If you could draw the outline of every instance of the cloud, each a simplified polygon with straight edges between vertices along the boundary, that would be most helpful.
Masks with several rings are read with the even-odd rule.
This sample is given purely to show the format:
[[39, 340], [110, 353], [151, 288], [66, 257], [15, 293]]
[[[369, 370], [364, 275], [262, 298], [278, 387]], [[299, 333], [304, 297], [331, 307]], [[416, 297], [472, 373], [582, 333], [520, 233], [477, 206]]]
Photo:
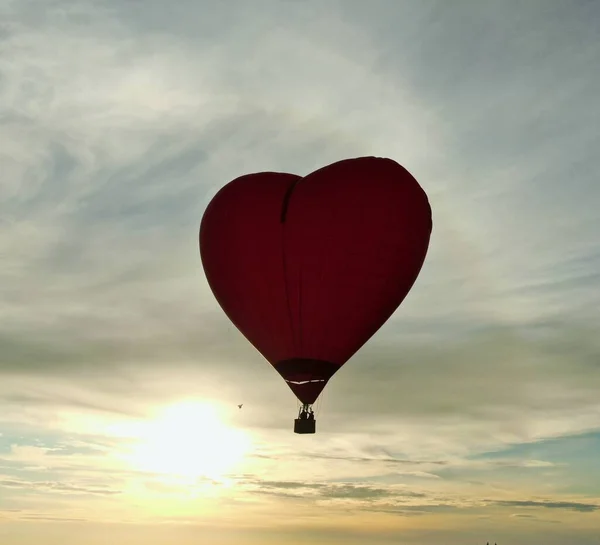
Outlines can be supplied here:
[[600, 510], [600, 505], [597, 504], [561, 501], [532, 501], [515, 500], [511, 501], [499, 501], [495, 503], [504, 506], [529, 508], [530, 507], [540, 507], [549, 509], [570, 510], [585, 513], [594, 512]]
[[[149, 418], [155, 407], [191, 397], [204, 398], [222, 409], [228, 424], [251, 432], [255, 449], [230, 477], [241, 489], [230, 493], [248, 510], [274, 508], [268, 497], [323, 505], [337, 513], [361, 509], [371, 513], [434, 516], [528, 509], [533, 517], [548, 510], [585, 513], [588, 520], [597, 512], [592, 449], [574, 436], [597, 430], [600, 344], [596, 333], [600, 255], [597, 237], [599, 89], [596, 6], [581, 2], [567, 8], [559, 2], [409, 2], [242, 2], [208, 5], [189, 0], [170, 5], [150, 0], [143, 5], [110, 0], [103, 2], [4, 2], [0, 8], [0, 256], [0, 451], [4, 505], [18, 505], [30, 520], [77, 520], [81, 513], [56, 513], [21, 503], [27, 497], [84, 503], [84, 499], [126, 502], [136, 485], [155, 498], [194, 492], [198, 483], [173, 483], [124, 465], [114, 457], [132, 440], [115, 431], [122, 424]], [[296, 408], [287, 387], [222, 314], [205, 281], [198, 253], [197, 230], [204, 207], [222, 184], [247, 171], [278, 170], [304, 174], [340, 158], [372, 154], [393, 156], [413, 172], [431, 197], [435, 224], [430, 253], [422, 274], [401, 309], [329, 384], [321, 404], [316, 441], [299, 443], [290, 431]], [[560, 446], [548, 450], [542, 442], [553, 437]], [[228, 411], [243, 401], [244, 411]]]
[[510, 517], [513, 518], [527, 520], [535, 520], [536, 522], [540, 522], [552, 524], [560, 524], [563, 522], [558, 520], [547, 519], [541, 518], [537, 516], [529, 514], [518, 513], [516, 514], [511, 514]]
[[25, 514], [18, 517], [21, 521], [22, 520], [49, 522], [75, 523], [88, 522], [88, 519], [82, 518], [73, 518], [56, 516], [52, 516], [40, 514]]
[[262, 494], [305, 495], [311, 495], [331, 499], [349, 499], [365, 501], [375, 500], [391, 496], [414, 497], [424, 497], [425, 494], [402, 490], [361, 485], [350, 483], [316, 483], [296, 481], [271, 481], [259, 479], [255, 481], [249, 481], [257, 487], [256, 491]]
[[120, 494], [121, 492], [117, 490], [112, 490], [101, 486], [97, 487], [84, 487], [66, 483], [47, 481], [29, 481], [7, 478], [2, 478], [0, 481], [0, 486], [8, 488], [28, 489], [40, 492], [47, 492], [67, 494], [76, 494], [93, 495], [108, 496]]

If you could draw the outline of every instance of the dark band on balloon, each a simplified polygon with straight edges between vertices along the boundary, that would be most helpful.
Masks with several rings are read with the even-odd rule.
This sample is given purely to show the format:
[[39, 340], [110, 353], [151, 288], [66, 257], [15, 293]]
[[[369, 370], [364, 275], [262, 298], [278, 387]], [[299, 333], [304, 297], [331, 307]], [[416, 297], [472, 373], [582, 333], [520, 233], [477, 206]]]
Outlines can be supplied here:
[[286, 381], [299, 384], [310, 382], [326, 382], [339, 370], [340, 365], [323, 360], [302, 358], [295, 358], [291, 359], [283, 360], [273, 366]]

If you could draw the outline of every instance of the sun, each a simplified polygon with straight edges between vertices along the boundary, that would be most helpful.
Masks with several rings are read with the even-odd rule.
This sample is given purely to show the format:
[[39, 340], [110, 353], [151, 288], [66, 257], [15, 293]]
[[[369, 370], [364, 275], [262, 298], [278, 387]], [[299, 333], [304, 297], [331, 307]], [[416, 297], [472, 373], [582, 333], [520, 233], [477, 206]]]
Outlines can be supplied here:
[[176, 477], [196, 478], [203, 477], [215, 480], [222, 480], [225, 475], [235, 469], [245, 457], [250, 445], [249, 437], [241, 431], [229, 427], [222, 421], [216, 408], [208, 404], [194, 401], [186, 401], [163, 409], [153, 420], [143, 424], [136, 435], [137, 442], [128, 455], [129, 462], [139, 470]]

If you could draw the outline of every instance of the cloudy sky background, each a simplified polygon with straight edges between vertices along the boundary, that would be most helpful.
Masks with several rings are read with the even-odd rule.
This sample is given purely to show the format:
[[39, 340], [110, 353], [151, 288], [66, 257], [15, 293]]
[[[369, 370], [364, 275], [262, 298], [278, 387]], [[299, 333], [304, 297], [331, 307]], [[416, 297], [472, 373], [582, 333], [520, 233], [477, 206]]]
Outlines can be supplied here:
[[[590, 1], [518, 0], [382, 0], [128, 1], [0, 0], [0, 542], [11, 545], [180, 544], [385, 544], [482, 543], [598, 545], [600, 523], [600, 229], [600, 101], [600, 6]], [[329, 385], [319, 407], [318, 435], [305, 437], [290, 432], [297, 404], [287, 387], [223, 316], [205, 282], [197, 249], [197, 231], [205, 205], [222, 185], [241, 174], [269, 169], [304, 174], [338, 159], [366, 155], [390, 156], [410, 170], [429, 194], [435, 220], [431, 247], [423, 272], [401, 309]], [[218, 416], [186, 410], [201, 402]]]

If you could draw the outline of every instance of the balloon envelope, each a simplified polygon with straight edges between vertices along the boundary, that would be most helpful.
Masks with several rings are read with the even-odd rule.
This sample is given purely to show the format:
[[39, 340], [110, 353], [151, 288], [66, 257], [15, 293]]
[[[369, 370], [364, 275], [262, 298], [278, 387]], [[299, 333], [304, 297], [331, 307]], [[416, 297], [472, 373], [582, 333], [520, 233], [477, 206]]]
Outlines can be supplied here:
[[302, 403], [313, 404], [329, 379], [385, 322], [403, 301], [417, 278], [427, 253], [432, 226], [431, 209], [425, 192], [407, 170], [391, 159], [363, 157], [336, 162], [304, 177], [284, 173], [266, 172], [242, 176], [225, 185], [208, 204], [200, 226], [200, 253], [207, 280], [218, 302], [231, 321], [281, 375]]

